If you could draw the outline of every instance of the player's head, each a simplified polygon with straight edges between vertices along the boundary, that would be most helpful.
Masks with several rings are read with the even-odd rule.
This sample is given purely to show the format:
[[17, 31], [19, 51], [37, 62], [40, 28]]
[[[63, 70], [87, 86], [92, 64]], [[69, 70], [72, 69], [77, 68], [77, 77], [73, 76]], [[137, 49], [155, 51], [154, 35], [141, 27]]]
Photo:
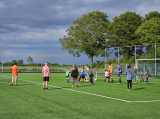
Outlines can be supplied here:
[[76, 64], [74, 64], [73, 67], [76, 67]]
[[141, 71], [141, 75], [143, 72], [144, 71]]
[[111, 63], [108, 63], [108, 65], [111, 65]]
[[106, 72], [108, 70], [103, 70]]
[[148, 73], [148, 70], [146, 70], [146, 73]]
[[14, 65], [17, 65], [17, 63], [14, 63]]
[[130, 64], [129, 66], [128, 64], [127, 69], [131, 68]]
[[118, 67], [121, 65], [117, 64], [117, 68]]
[[134, 66], [134, 70], [135, 69], [138, 67]]
[[72, 69], [75, 70], [76, 66], [75, 64], [74, 64]]
[[89, 72], [92, 74], [92, 71]]
[[69, 68], [66, 69], [69, 70]]
[[44, 64], [48, 66], [48, 62], [47, 62]]

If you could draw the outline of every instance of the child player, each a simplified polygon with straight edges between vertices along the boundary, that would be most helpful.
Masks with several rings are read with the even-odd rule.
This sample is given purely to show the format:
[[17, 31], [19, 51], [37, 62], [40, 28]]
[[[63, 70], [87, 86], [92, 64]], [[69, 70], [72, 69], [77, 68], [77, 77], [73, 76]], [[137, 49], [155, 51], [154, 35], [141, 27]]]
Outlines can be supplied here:
[[83, 69], [82, 75], [81, 73], [82, 79], [82, 83], [86, 82], [85, 77], [86, 77], [86, 73]]
[[94, 74], [93, 76], [92, 71], [90, 71], [90, 75], [89, 78], [90, 76], [90, 81], [92, 85], [94, 85], [93, 80]]
[[144, 76], [142, 70], [141, 73], [141, 81], [142, 83], [142, 79], [144, 83], [144, 78], [143, 80]]
[[69, 80], [69, 68], [67, 68], [66, 75], [66, 81], [68, 84]]
[[148, 76], [148, 71], [144, 72], [146, 73], [146, 85], [148, 83], [149, 85]]
[[107, 77], [107, 84], [109, 80], [109, 74], [105, 69], [105, 78], [104, 83], [106, 80]]

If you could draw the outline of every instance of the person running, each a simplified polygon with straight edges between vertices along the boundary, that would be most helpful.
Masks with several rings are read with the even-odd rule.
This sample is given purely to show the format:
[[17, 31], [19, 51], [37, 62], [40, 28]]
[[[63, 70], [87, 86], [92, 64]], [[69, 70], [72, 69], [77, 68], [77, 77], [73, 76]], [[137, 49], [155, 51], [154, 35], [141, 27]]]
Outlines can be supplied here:
[[134, 80], [135, 78], [134, 83], [136, 83], [137, 75], [137, 68], [138, 67], [134, 66]]
[[92, 85], [94, 85], [93, 80], [94, 74], [93, 76], [92, 71], [90, 71], [90, 75], [89, 78], [90, 76], [90, 81]]
[[[47, 63], [46, 61], [45, 66], [43, 66], [42, 70], [43, 84], [43, 88], [44, 90], [48, 90], [48, 82], [50, 77], [50, 73], [48, 65], [48, 61]], [[46, 87], [45, 89], [45, 85], [46, 83]]]
[[122, 67], [118, 64], [117, 63], [118, 70], [115, 70], [116, 73], [118, 73], [119, 83], [117, 84], [121, 84], [121, 79], [122, 71]]
[[[105, 79], [104, 82], [108, 83], [109, 82], [109, 73], [107, 72], [107, 70], [105, 70]], [[106, 82], [106, 79], [107, 79], [107, 82]]]
[[112, 67], [110, 63], [108, 64], [109, 66], [108, 70], [111, 81], [112, 84], [113, 80], [111, 76], [112, 74]]
[[144, 83], [144, 78], [143, 80], [144, 76], [142, 70], [141, 72], [141, 83], [143, 81]]
[[77, 78], [79, 74], [78, 71], [78, 69], [77, 69], [75, 64], [74, 64], [72, 69], [71, 76], [72, 78], [73, 76], [73, 83], [72, 81], [73, 85], [72, 87], [74, 87], [74, 80], [76, 80], [76, 85], [78, 88], [78, 82]]
[[146, 83], [144, 84], [147, 84], [148, 83], [149, 85], [148, 76], [149, 78], [148, 71], [144, 72], [146, 73]]
[[67, 68], [66, 75], [66, 81], [68, 84], [69, 80], [69, 68]]
[[134, 90], [132, 88], [132, 78], [134, 78], [134, 75], [133, 70], [132, 70], [130, 65], [128, 65], [127, 68], [126, 72], [127, 78], [127, 86], [128, 90], [126, 91], [129, 91], [129, 83], [130, 85], [130, 90]]
[[17, 79], [18, 77], [17, 72], [19, 72], [17, 65], [17, 63], [15, 63], [12, 67], [12, 83], [9, 85], [12, 86], [13, 84], [13, 82], [15, 82], [15, 86], [19, 86], [17, 84]]

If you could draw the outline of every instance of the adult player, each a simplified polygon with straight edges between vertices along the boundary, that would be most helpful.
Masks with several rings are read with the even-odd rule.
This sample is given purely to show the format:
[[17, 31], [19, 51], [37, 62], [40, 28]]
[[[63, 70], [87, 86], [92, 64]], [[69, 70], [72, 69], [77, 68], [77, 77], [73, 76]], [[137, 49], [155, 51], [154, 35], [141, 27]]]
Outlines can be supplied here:
[[17, 79], [18, 77], [17, 72], [19, 72], [17, 65], [17, 63], [15, 63], [12, 67], [12, 82], [10, 86], [14, 85], [13, 84], [13, 82], [15, 82], [15, 86], [19, 86], [17, 84]]
[[115, 70], [116, 73], [118, 73], [119, 83], [117, 84], [121, 84], [121, 79], [122, 71], [122, 67], [118, 64], [117, 63], [118, 70]]
[[72, 78], [73, 76], [73, 82], [72, 80], [73, 86], [71, 87], [74, 87], [74, 80], [76, 80], [76, 85], [78, 88], [78, 79], [77, 78], [79, 74], [78, 70], [75, 64], [74, 64], [72, 69], [71, 76]]
[[112, 84], [113, 80], [111, 76], [112, 74], [112, 67], [110, 63], [107, 65], [109, 65], [108, 70], [111, 81]]
[[[48, 61], [47, 63], [46, 61], [45, 66], [43, 66], [42, 70], [43, 84], [43, 89], [46, 90], [44, 89], [48, 90], [48, 82], [50, 77], [50, 73], [48, 65]], [[45, 85], [46, 83], [46, 87], [45, 89]]]

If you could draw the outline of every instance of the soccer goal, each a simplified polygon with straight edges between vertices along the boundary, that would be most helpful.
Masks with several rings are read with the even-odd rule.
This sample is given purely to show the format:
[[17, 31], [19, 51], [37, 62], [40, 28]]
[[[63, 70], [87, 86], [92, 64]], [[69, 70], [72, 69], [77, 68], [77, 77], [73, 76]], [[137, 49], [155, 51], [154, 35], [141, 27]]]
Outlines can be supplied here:
[[160, 72], [160, 70], [159, 63], [158, 63], [160, 60], [160, 58], [155, 58], [157, 59], [138, 59], [136, 60], [136, 64], [138, 72], [138, 74], [140, 74], [142, 70], [143, 74], [145, 74], [145, 71], [149, 71], [147, 72], [149, 73], [151, 77], [156, 77], [160, 74], [157, 73]]
[[4, 60], [3, 62], [4, 58], [3, 59], [4, 55], [4, 51], [2, 50], [0, 50], [0, 63], [1, 67], [0, 68], [0, 72], [3, 72], [3, 68]]

